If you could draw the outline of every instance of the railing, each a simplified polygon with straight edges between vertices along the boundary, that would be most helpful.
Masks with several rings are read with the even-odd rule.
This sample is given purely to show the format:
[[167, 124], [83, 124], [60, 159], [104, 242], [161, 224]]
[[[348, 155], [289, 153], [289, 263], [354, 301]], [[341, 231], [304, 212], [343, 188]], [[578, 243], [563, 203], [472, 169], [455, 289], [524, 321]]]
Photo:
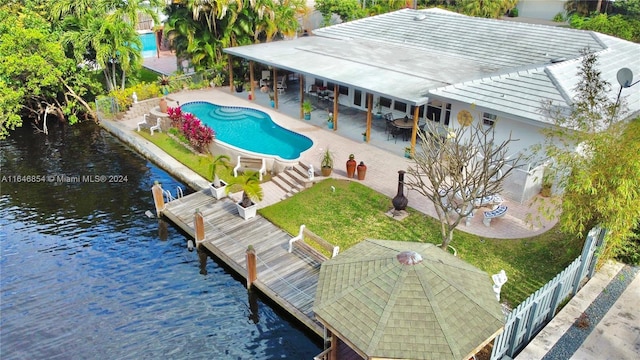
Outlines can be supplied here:
[[165, 198], [165, 203], [171, 202], [172, 201], [183, 197], [183, 191], [181, 187], [179, 185], [176, 190], [176, 197], [174, 197], [168, 189], [163, 190], [163, 194]]
[[330, 347], [319, 354], [313, 357], [315, 358], [312, 359], [317, 360], [329, 360], [329, 356], [331, 349]]
[[595, 254], [596, 250], [602, 243], [606, 231], [599, 228], [594, 228], [589, 233], [586, 239], [581, 256], [575, 259], [572, 263], [553, 279], [529, 297], [507, 316], [503, 332], [495, 339], [491, 357], [491, 360], [497, 360], [506, 355], [512, 358], [530, 342], [533, 337], [554, 317], [559, 306], [564, 300], [575, 295], [583, 285], [583, 280], [592, 276], [597, 260]]

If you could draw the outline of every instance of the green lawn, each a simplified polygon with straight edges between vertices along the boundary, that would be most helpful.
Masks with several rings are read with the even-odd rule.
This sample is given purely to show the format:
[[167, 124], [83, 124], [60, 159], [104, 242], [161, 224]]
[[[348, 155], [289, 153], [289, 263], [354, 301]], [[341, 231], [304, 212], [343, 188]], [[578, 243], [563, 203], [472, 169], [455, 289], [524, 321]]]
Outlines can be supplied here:
[[[427, 242], [437, 244], [441, 243], [439, 225], [438, 221], [412, 209], [408, 209], [410, 215], [402, 221], [391, 219], [385, 213], [392, 207], [390, 198], [356, 182], [328, 179], [286, 200], [260, 210], [260, 214], [291, 234], [297, 234], [300, 224], [304, 224], [313, 232], [335, 245], [340, 246], [341, 252], [366, 238]], [[553, 229], [542, 235], [528, 239], [507, 240], [484, 238], [456, 231], [451, 245], [457, 249], [459, 257], [490, 274], [496, 273], [502, 269], [506, 271], [509, 280], [502, 288], [501, 298], [514, 307], [551, 279], [580, 254], [582, 241], [575, 239], [568, 239]], [[335, 193], [330, 187], [335, 186]]]
[[212, 180], [210, 172], [210, 165], [213, 159], [211, 155], [197, 155], [165, 133], [156, 132], [152, 137], [147, 129], [137, 133], [163, 150], [169, 155], [208, 180]]
[[[439, 224], [437, 220], [409, 208], [410, 216], [401, 221], [394, 220], [384, 214], [392, 207], [390, 198], [358, 183], [329, 179], [286, 200], [260, 210], [260, 214], [291, 234], [297, 235], [300, 224], [305, 224], [311, 231], [344, 250], [367, 238], [427, 242], [437, 244], [441, 243]], [[509, 279], [502, 289], [501, 298], [512, 307], [516, 306], [561, 271], [580, 254], [583, 240], [568, 238], [561, 234], [555, 228], [539, 236], [524, 239], [508, 240], [485, 238], [456, 231], [451, 245], [457, 249], [459, 257], [490, 274], [505, 270]], [[141, 135], [158, 146], [170, 155], [210, 181], [209, 167], [212, 157], [195, 154], [164, 133], [157, 133], [152, 136], [146, 131], [141, 131]], [[336, 187], [334, 193], [330, 186]]]

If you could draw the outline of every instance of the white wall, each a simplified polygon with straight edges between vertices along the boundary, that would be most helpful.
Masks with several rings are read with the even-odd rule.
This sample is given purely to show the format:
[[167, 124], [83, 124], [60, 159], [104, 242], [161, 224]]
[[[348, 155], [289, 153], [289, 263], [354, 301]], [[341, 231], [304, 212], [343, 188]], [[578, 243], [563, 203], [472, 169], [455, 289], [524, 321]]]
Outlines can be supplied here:
[[564, 6], [565, 1], [561, 0], [519, 0], [517, 7], [519, 17], [524, 17], [547, 20], [552, 20], [555, 15], [560, 12], [565, 13]]

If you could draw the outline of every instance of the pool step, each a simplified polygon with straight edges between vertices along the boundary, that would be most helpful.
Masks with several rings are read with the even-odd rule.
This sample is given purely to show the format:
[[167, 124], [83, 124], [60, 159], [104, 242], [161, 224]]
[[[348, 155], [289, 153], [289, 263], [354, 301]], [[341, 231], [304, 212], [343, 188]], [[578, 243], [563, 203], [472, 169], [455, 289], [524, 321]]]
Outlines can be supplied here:
[[308, 180], [308, 166], [299, 162], [294, 167], [284, 171], [272, 178], [272, 182], [286, 192], [283, 198], [287, 198], [311, 186], [314, 183]]

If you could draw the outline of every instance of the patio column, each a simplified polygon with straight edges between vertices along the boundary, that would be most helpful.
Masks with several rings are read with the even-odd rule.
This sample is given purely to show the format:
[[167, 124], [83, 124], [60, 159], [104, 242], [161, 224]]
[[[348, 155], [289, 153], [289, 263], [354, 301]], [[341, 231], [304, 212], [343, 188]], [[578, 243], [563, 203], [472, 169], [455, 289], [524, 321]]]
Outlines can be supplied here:
[[372, 106], [373, 96], [371, 93], [367, 93], [367, 113], [366, 122], [367, 122], [366, 129], [365, 140], [368, 144], [370, 141], [370, 136], [372, 121]]
[[302, 119], [304, 118], [303, 104], [305, 100], [305, 90], [304, 92], [305, 86], [305, 79], [304, 74], [300, 73], [298, 74], [299, 80], [299, 87], [300, 87], [299, 91], [300, 105], [299, 118]]
[[278, 97], [277, 84], [278, 80], [277, 73], [277, 68], [275, 67], [273, 67], [273, 78], [272, 82], [274, 97], [274, 108], [277, 109], [278, 109]]
[[417, 131], [419, 119], [419, 106], [416, 104], [414, 107], [413, 121], [413, 125], [411, 139], [411, 150], [410, 152], [412, 157], [414, 156], [415, 152], [416, 139], [417, 135]]
[[334, 126], [334, 132], [338, 130], [338, 99], [339, 95], [338, 92], [339, 88], [337, 84], [334, 84], [334, 88], [333, 93], [334, 94], [333, 105]]
[[233, 73], [232, 58], [231, 54], [228, 54], [228, 63], [229, 81], [229, 86], [230, 92], [233, 92], [234, 91], [233, 86], [233, 81], [234, 81], [233, 77]]
[[250, 91], [250, 97], [252, 101], [255, 101], [254, 84], [254, 62], [252, 59], [249, 63], [249, 71]]

